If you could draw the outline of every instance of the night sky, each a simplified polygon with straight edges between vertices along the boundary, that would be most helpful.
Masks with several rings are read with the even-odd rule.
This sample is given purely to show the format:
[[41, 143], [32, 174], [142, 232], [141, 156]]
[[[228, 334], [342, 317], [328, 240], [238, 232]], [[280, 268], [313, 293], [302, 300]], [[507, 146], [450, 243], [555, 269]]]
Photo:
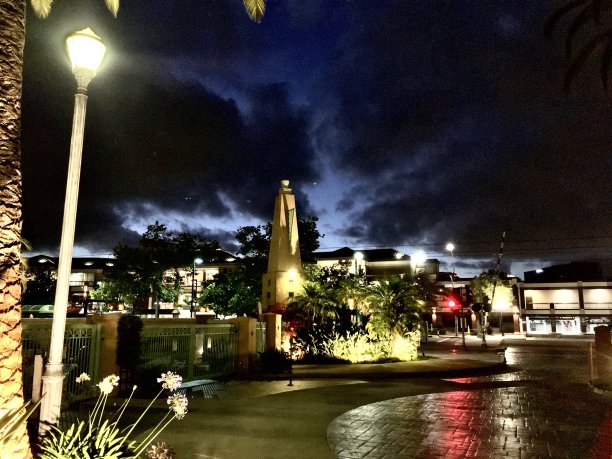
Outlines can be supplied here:
[[587, 68], [568, 94], [561, 89], [566, 66], [561, 33], [550, 39], [542, 34], [542, 25], [557, 3], [533, 1], [284, 0], [270, 1], [262, 24], [249, 20], [239, 0], [122, 1], [117, 19], [107, 12], [103, 1], [56, 0], [50, 17], [41, 21], [28, 9], [23, 96], [22, 157], [24, 192], [24, 236], [33, 246], [32, 253], [58, 253], [75, 89], [63, 41], [70, 32], [90, 25], [109, 47], [103, 67], [90, 85], [74, 255], [108, 255], [119, 242], [134, 244], [147, 225], [159, 221], [175, 231], [188, 231], [219, 240], [225, 249], [236, 250], [235, 229], [271, 220], [280, 179], [290, 179], [301, 215], [318, 215], [322, 249], [392, 247], [411, 255], [418, 249], [448, 265], [445, 242], [454, 241], [457, 272], [467, 275], [494, 267], [503, 231], [507, 231], [502, 268], [522, 277], [524, 270], [560, 262], [612, 259], [612, 97], [602, 89], [595, 66]]

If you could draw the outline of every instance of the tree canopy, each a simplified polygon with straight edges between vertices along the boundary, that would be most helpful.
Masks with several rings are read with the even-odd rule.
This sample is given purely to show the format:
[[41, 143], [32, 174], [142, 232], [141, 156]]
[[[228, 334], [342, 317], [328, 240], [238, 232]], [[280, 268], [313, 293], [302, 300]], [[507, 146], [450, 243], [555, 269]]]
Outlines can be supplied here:
[[141, 238], [137, 247], [132, 247], [125, 245], [120, 245], [114, 248], [115, 260], [114, 265], [108, 274], [108, 280], [113, 286], [106, 286], [105, 289], [110, 292], [112, 297], [117, 297], [127, 303], [133, 304], [136, 300], [155, 296], [164, 301], [177, 302], [180, 291], [181, 282], [180, 271], [186, 270], [191, 271], [194, 260], [198, 257], [206, 261], [214, 258], [215, 253], [219, 248], [218, 242], [213, 240], [203, 240], [198, 236], [187, 232], [175, 233], [169, 231], [165, 225], [156, 222], [148, 226]]

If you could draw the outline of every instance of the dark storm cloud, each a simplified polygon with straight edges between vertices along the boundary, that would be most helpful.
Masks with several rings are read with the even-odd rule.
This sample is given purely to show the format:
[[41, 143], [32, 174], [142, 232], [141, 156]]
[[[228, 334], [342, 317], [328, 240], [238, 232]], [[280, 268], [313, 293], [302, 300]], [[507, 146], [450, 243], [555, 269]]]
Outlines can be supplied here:
[[[458, 255], [493, 258], [504, 230], [509, 252], [534, 257], [569, 253], [571, 246], [588, 245], [592, 238], [612, 235], [611, 194], [612, 105], [593, 76], [583, 75], [572, 94], [560, 91], [565, 65], [559, 40], [546, 40], [540, 30], [552, 7], [546, 2], [347, 1], [343, 0], [270, 2], [262, 25], [249, 22], [239, 0], [123, 2], [117, 20], [109, 16], [100, 0], [57, 1], [49, 20], [28, 19], [23, 111], [24, 233], [35, 245], [51, 247], [59, 241], [75, 85], [62, 48], [66, 34], [90, 24], [109, 44], [108, 60], [90, 87], [76, 242], [94, 248], [113, 240], [135, 240], [135, 228], [167, 217], [176, 227], [232, 243], [231, 229], [210, 223], [252, 217], [261, 222], [270, 220], [279, 179], [291, 179], [301, 215], [317, 213], [324, 231], [342, 245], [422, 247], [435, 253], [446, 240], [455, 240]], [[610, 253], [608, 238], [599, 253]]]
[[[559, 90], [565, 64], [556, 44], [544, 38], [540, 31], [550, 6], [540, 2], [389, 2], [355, 26], [334, 51], [338, 65], [328, 70], [325, 97], [336, 100], [335, 108], [328, 111], [329, 133], [324, 125], [319, 127], [319, 145], [333, 145], [336, 165], [358, 182], [339, 203], [338, 211], [353, 211], [344, 234], [360, 243], [383, 246], [449, 240], [464, 241], [475, 254], [497, 249], [494, 242], [489, 250], [479, 247], [476, 241], [497, 241], [505, 230], [515, 241], [575, 237], [587, 238], [612, 234], [610, 174], [610, 152], [612, 148], [612, 108], [594, 79], [586, 76], [576, 94], [564, 94]], [[342, 144], [334, 143], [339, 134], [346, 141]]]
[[[169, 70], [174, 62], [199, 62], [193, 58], [201, 52], [208, 57], [197, 64], [206, 67], [207, 60], [216, 62], [212, 72], [218, 72], [222, 60], [230, 61], [227, 54], [215, 48], [232, 50], [229, 54], [241, 54], [241, 43], [250, 23], [246, 20], [239, 26], [246, 30], [238, 38], [236, 19], [220, 5], [196, 8], [196, 14], [190, 15], [183, 9], [164, 18], [164, 27], [150, 27], [160, 5], [152, 3], [132, 16], [128, 5], [115, 23], [100, 19], [98, 25], [103, 30], [112, 28], [116, 34], [108, 65], [90, 85], [79, 202], [76, 243], [95, 249], [112, 246], [121, 241], [135, 241], [134, 232], [124, 227], [127, 221], [156, 213], [163, 224], [163, 213], [174, 212], [191, 217], [189, 230], [205, 237], [215, 236], [205, 227], [197, 227], [197, 217], [231, 217], [233, 211], [269, 220], [279, 180], [310, 181], [318, 176], [311, 165], [314, 154], [307, 136], [310, 113], [291, 102], [287, 85], [283, 83], [260, 84], [255, 81], [244, 87], [243, 100], [249, 107], [241, 111], [234, 100], [218, 96], [195, 78], [176, 79]], [[78, 25], [75, 18], [62, 34], [52, 27], [63, 24], [61, 7], [47, 22], [33, 21], [29, 30], [24, 91], [23, 154], [24, 182], [24, 234], [40, 247], [48, 247], [59, 241], [74, 90], [75, 85], [64, 57], [53, 48], [60, 47], [64, 36]], [[226, 232], [218, 231], [217, 237], [227, 243], [232, 242]], [[132, 29], [130, 39], [120, 31], [128, 26], [121, 21], [127, 21]], [[305, 197], [299, 204], [308, 214], [309, 202]], [[202, 35], [192, 31], [201, 20]], [[232, 15], [243, 14], [239, 6], [230, 10]], [[183, 33], [189, 40], [177, 48]], [[104, 12], [96, 11], [104, 19]]]

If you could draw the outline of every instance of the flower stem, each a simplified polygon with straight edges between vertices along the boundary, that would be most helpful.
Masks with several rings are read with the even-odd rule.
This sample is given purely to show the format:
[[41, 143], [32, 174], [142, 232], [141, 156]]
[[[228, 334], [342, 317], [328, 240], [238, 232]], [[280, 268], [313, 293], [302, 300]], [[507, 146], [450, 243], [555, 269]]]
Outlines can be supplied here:
[[123, 403], [118, 412], [115, 414], [116, 418], [113, 425], [117, 425], [122, 416], [130, 401], [135, 391], [135, 387], [134, 387], [128, 398]]
[[170, 410], [162, 419], [146, 438], [141, 443], [137, 449], [136, 448], [135, 455], [137, 456], [152, 442], [153, 442], [158, 435], [174, 420], [173, 414], [171, 417], [165, 424], [161, 425], [164, 421], [172, 412]]
[[140, 416], [132, 426], [125, 436], [125, 438], [128, 438], [131, 433], [142, 418], [150, 408], [157, 399], [162, 393], [164, 389], [161, 389], [158, 394], [154, 397], [146, 408], [141, 414]]

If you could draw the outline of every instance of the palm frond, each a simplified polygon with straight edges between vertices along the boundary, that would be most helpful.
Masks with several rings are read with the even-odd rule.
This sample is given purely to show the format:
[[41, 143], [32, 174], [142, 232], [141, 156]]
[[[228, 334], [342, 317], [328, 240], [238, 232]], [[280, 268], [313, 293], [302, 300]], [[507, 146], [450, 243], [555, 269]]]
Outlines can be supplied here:
[[266, 2], [265, 0], [243, 0], [244, 7], [247, 13], [252, 20], [259, 23], [265, 14]]
[[30, 0], [31, 5], [36, 15], [42, 18], [46, 18], [49, 14], [52, 4], [53, 0]]
[[603, 87], [607, 90], [608, 88], [609, 70], [612, 63], [612, 40], [610, 40], [603, 51], [601, 56], [600, 71], [600, 75]]
[[591, 12], [592, 12], [591, 8], [586, 7], [578, 13], [572, 22], [567, 29], [565, 45], [565, 51], [567, 59], [571, 59], [572, 54], [573, 40], [575, 36], [587, 23], [592, 17]]
[[593, 17], [596, 24], [599, 24], [601, 20], [601, 14], [602, 10], [607, 9], [603, 6], [606, 0], [593, 0], [592, 3]]
[[119, 9], [120, 0], [105, 0], [106, 5], [112, 14], [116, 17]]
[[588, 0], [576, 0], [570, 2], [562, 7], [558, 9], [550, 16], [549, 16], [544, 25], [544, 32], [546, 36], [551, 36], [559, 20], [571, 11], [579, 7], [584, 5]]
[[606, 42], [612, 42], [612, 30], [607, 31], [597, 35], [587, 43], [570, 63], [568, 70], [565, 77], [564, 85], [566, 90], [570, 88], [573, 81], [576, 76], [583, 68], [586, 63], [600, 46], [606, 45]]

